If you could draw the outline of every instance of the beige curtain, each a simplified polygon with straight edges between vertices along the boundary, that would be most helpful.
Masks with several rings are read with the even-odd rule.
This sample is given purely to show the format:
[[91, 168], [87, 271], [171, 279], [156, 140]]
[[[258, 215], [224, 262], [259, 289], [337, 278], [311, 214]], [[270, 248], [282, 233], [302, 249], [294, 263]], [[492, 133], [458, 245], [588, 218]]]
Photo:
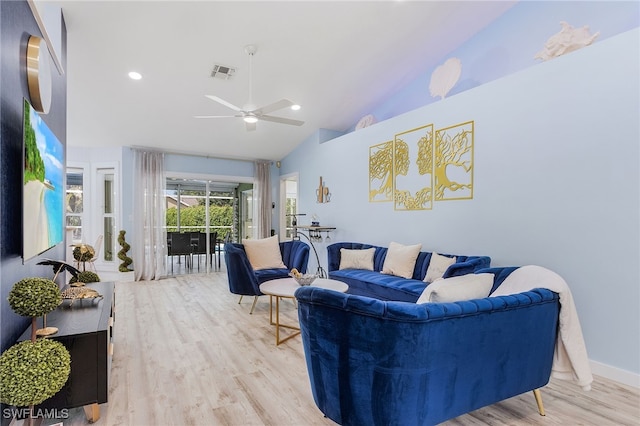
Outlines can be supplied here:
[[270, 236], [272, 221], [272, 210], [270, 169], [271, 161], [255, 161], [254, 186], [254, 234], [256, 238], [265, 238]]
[[134, 149], [134, 165], [135, 169], [133, 182], [134, 194], [133, 223], [134, 228], [132, 249], [135, 280], [158, 280], [166, 275], [167, 250], [166, 241], [166, 217], [165, 192], [166, 182], [164, 174], [164, 154], [160, 152], [148, 152]]

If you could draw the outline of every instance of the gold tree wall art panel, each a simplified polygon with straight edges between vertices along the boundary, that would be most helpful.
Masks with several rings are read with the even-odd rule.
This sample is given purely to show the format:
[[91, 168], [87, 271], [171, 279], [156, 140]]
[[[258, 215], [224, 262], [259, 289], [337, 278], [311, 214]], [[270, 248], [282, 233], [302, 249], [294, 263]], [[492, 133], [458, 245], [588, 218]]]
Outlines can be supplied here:
[[473, 199], [473, 164], [474, 142], [474, 122], [470, 121], [440, 129], [435, 132], [435, 166], [434, 170], [435, 188], [434, 197], [435, 201]]
[[393, 174], [394, 186], [394, 210], [426, 210], [432, 208], [433, 196], [433, 124], [424, 126], [395, 135], [394, 142]]
[[390, 202], [393, 198], [393, 141], [388, 141], [383, 143], [371, 146], [369, 149], [369, 202]]

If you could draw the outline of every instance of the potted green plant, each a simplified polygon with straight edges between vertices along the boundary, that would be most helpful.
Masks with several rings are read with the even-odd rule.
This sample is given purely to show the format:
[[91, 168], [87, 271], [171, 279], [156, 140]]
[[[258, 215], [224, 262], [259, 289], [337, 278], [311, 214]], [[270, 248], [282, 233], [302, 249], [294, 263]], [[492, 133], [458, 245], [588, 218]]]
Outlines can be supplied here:
[[56, 394], [63, 387], [67, 380], [70, 372], [70, 354], [61, 343], [47, 339], [36, 339], [36, 317], [44, 316], [59, 305], [62, 300], [60, 291], [56, 283], [49, 279], [38, 277], [34, 278], [26, 278], [15, 283], [8, 297], [9, 304], [18, 315], [31, 317], [31, 339], [15, 344], [4, 352], [0, 357], [0, 402], [21, 407], [29, 406], [30, 412], [27, 424], [31, 424], [33, 419], [33, 407]]
[[72, 277], [69, 282], [69, 284], [83, 283], [85, 284], [87, 283], [100, 282], [100, 277], [96, 273], [89, 271], [82, 271], [77, 274], [77, 277]]
[[34, 341], [29, 340], [18, 343], [5, 351], [0, 357], [0, 401], [6, 404], [19, 407], [30, 407], [30, 413], [33, 413], [33, 407], [56, 394], [63, 387], [67, 380], [70, 372], [70, 355], [66, 348], [60, 343], [46, 338], [42, 338]]
[[23, 279], [15, 283], [11, 291], [9, 292], [8, 301], [12, 309], [19, 315], [24, 316], [31, 317], [32, 321], [31, 339], [35, 341], [36, 333], [36, 319], [40, 316], [44, 316], [58, 306], [62, 301], [61, 293], [57, 284], [53, 281], [49, 279], [37, 277]]
[[119, 272], [130, 272], [129, 266], [132, 262], [131, 258], [126, 255], [130, 248], [130, 245], [126, 242], [125, 238], [126, 230], [121, 230], [118, 237], [118, 241], [122, 248], [118, 253], [118, 258], [123, 262], [119, 266]]

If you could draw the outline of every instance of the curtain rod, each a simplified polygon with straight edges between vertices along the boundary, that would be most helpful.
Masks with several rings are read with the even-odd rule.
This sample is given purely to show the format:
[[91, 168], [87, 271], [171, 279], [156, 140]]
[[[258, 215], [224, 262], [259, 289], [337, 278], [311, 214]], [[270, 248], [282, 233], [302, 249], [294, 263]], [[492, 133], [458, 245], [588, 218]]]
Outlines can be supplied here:
[[214, 159], [229, 160], [249, 162], [254, 163], [258, 161], [268, 161], [273, 164], [275, 160], [254, 159], [250, 159], [239, 157], [233, 157], [215, 156], [201, 153], [185, 151], [160, 149], [149, 147], [132, 145], [134, 146], [129, 146], [129, 148], [139, 150], [149, 151], [154, 152], [160, 152], [166, 154], [180, 155], [207, 158]]

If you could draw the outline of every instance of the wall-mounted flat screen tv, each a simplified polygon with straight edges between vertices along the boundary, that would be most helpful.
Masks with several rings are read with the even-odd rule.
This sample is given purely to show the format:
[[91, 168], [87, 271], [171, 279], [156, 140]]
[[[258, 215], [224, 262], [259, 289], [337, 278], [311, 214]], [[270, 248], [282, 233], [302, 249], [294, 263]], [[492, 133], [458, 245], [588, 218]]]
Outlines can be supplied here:
[[32, 107], [25, 99], [24, 109], [23, 142], [24, 142], [23, 173], [23, 261], [28, 260], [63, 242], [64, 232], [64, 147], [39, 114]]

